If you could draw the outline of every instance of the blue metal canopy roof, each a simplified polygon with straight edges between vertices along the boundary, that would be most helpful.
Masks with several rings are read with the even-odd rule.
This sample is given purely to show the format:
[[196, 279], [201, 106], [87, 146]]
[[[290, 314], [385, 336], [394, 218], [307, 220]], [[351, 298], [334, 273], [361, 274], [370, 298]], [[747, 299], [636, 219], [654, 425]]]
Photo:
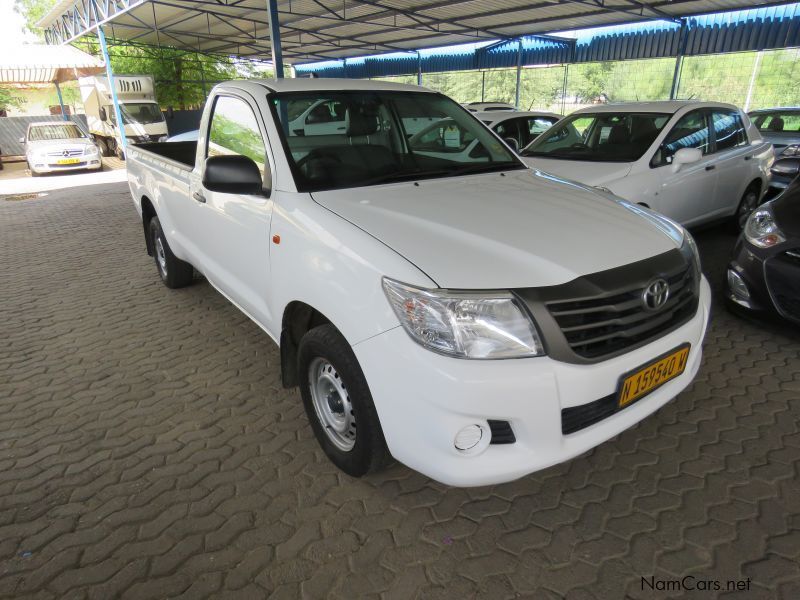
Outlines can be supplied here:
[[[679, 22], [661, 20], [627, 25], [596, 28], [549, 36], [530, 36], [522, 38], [522, 65], [534, 65], [670, 57], [678, 56], [685, 34], [684, 55], [693, 55], [760, 50], [800, 46], [800, 3], [712, 14], [683, 19]], [[314, 74], [321, 77], [344, 77], [359, 78], [416, 74], [419, 68], [423, 72], [433, 72], [513, 67], [517, 65], [518, 40], [509, 40], [426, 49], [411, 53], [396, 53], [332, 61], [294, 65], [299, 76]]]

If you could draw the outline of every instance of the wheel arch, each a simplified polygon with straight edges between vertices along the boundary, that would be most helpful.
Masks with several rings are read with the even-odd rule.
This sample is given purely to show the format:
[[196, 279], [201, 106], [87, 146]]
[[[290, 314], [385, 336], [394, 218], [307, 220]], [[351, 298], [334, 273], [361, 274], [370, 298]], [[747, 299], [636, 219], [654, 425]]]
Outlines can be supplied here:
[[149, 226], [151, 219], [157, 215], [153, 204], [147, 196], [142, 196], [140, 204], [141, 204], [142, 223], [147, 252], [148, 256], [152, 256], [154, 251], [151, 237], [149, 233]]
[[295, 300], [288, 303], [284, 309], [282, 319], [280, 339], [281, 373], [282, 383], [285, 388], [296, 387], [299, 383], [297, 367], [297, 358], [300, 341], [307, 332], [320, 325], [329, 324], [335, 327], [331, 320], [320, 311], [305, 302]]

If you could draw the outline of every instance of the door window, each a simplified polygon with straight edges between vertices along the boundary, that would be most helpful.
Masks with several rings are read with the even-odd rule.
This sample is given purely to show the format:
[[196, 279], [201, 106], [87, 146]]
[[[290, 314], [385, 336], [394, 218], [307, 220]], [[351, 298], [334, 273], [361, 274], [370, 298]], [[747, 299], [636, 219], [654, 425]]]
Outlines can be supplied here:
[[240, 98], [229, 96], [219, 96], [216, 100], [211, 119], [206, 156], [233, 155], [242, 155], [254, 161], [263, 175], [269, 176], [267, 165], [265, 144], [254, 113], [248, 104]]
[[522, 141], [520, 138], [519, 123], [519, 119], [508, 119], [496, 125], [494, 129], [499, 136], [505, 140], [510, 139], [508, 138], [515, 140], [517, 144], [517, 149], [523, 148]]
[[710, 152], [710, 134], [705, 111], [699, 110], [688, 113], [680, 118], [669, 133], [651, 161], [651, 166], [656, 167], [671, 164], [675, 153], [681, 148], [699, 148], [705, 156]]
[[712, 114], [716, 145], [716, 151], [722, 151], [747, 144], [747, 138], [742, 120], [738, 112], [730, 110], [714, 110]]

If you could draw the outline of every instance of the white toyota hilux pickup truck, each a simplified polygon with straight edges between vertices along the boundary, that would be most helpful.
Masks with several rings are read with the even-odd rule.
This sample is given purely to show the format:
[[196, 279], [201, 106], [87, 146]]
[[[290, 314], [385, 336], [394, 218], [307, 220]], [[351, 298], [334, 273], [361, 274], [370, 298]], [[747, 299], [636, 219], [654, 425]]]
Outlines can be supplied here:
[[[357, 477], [379, 468], [391, 457], [447, 485], [472, 486], [508, 481], [583, 453], [644, 419], [688, 386], [698, 370], [710, 303], [710, 288], [702, 275], [694, 239], [678, 224], [608, 193], [526, 168], [504, 142], [453, 100], [425, 88], [370, 81], [315, 79], [222, 82], [213, 89], [205, 108], [197, 142], [139, 144], [128, 149], [129, 186], [144, 227], [146, 245], [167, 288], [190, 285], [195, 269], [279, 344], [283, 385], [298, 386], [312, 429], [326, 455], [346, 473]], [[323, 100], [345, 111], [342, 129], [313, 135], [290, 126], [303, 111]], [[405, 123], [434, 116], [458, 125], [441, 129], [437, 154], [415, 147]], [[478, 140], [469, 154], [460, 150]]]

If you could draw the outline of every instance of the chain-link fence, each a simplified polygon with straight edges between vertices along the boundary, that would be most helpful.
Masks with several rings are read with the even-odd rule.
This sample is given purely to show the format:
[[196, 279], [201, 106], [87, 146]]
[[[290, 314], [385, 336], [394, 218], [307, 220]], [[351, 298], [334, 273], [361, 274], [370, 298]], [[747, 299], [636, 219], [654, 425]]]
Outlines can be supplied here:
[[[582, 63], [523, 68], [520, 75], [520, 110], [544, 110], [565, 114], [590, 105], [614, 102], [669, 100], [676, 67], [675, 58]], [[679, 99], [693, 99], [728, 102], [748, 110], [778, 106], [800, 106], [800, 48], [685, 57], [680, 61], [675, 97]], [[516, 68], [501, 69], [423, 73], [422, 85], [442, 92], [459, 102], [492, 101], [514, 103], [516, 98]], [[380, 78], [380, 80], [416, 84], [416, 75]]]

